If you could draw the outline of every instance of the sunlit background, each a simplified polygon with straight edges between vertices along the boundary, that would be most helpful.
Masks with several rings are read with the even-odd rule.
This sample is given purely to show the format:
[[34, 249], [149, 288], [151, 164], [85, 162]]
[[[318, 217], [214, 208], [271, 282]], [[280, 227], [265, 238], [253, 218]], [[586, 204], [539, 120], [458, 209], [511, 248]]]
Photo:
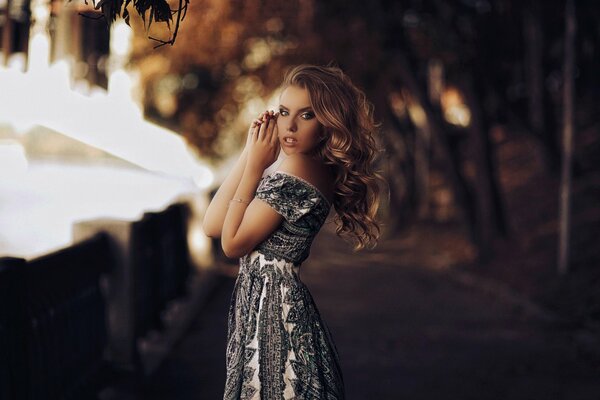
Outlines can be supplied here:
[[[145, 120], [138, 100], [140, 91], [136, 72], [126, 67], [131, 47], [132, 30], [121, 20], [112, 26], [110, 32], [99, 29], [97, 21], [85, 20], [76, 13], [81, 5], [52, 4], [63, 8], [51, 17], [49, 3], [35, 0], [31, 5], [33, 20], [26, 52], [4, 52], [6, 59], [0, 70], [0, 198], [1, 254], [29, 258], [63, 247], [72, 241], [72, 225], [78, 221], [106, 218], [133, 220], [140, 218], [144, 211], [159, 210], [183, 196], [193, 196], [206, 191], [213, 181], [213, 172], [186, 141], [177, 133]], [[79, 61], [71, 51], [79, 46], [70, 35], [76, 32], [69, 23], [83, 25], [82, 33], [94, 28], [100, 51], [92, 54], [92, 62]], [[81, 77], [73, 70], [97, 68], [106, 78], [93, 80], [88, 73]], [[52, 24], [52, 35], [46, 27]]]

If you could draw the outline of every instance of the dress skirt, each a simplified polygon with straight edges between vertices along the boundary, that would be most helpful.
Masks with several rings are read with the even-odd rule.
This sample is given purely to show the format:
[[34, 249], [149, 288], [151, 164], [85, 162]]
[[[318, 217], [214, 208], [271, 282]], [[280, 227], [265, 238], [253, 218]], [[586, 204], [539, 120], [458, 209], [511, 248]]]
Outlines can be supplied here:
[[247, 400], [310, 399], [331, 400], [344, 398], [344, 385], [337, 351], [329, 330], [321, 317], [311, 294], [298, 275], [299, 266], [285, 260], [267, 256], [256, 250], [240, 259], [240, 270], [234, 287], [228, 317], [229, 324], [227, 342], [226, 365], [227, 373], [224, 400], [240, 399]]

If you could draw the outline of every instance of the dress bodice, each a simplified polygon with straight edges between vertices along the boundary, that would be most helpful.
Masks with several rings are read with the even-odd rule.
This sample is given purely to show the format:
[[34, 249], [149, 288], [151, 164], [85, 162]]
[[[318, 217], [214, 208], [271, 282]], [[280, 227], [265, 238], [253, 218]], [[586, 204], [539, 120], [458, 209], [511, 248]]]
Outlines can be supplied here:
[[261, 178], [255, 197], [265, 202], [285, 218], [282, 224], [266, 239], [254, 249], [270, 260], [274, 258], [286, 260], [298, 266], [309, 256], [312, 241], [323, 225], [328, 215], [331, 206], [323, 194], [313, 185], [300, 177], [281, 171], [276, 171]]

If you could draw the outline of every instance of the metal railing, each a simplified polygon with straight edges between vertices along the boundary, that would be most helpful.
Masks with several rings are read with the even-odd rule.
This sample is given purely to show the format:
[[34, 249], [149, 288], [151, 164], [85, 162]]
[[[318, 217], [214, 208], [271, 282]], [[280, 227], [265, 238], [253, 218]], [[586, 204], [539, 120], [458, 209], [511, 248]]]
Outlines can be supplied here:
[[59, 251], [27, 262], [23, 259], [13, 258], [0, 258], [0, 346], [2, 350], [0, 384], [2, 399], [73, 399], [90, 398], [108, 374], [108, 366], [104, 357], [107, 335], [104, 298], [100, 286], [100, 276], [109, 270], [112, 264], [108, 235], [99, 234], [90, 239]]
[[138, 341], [151, 330], [161, 330], [163, 326], [162, 314], [170, 302], [184, 295], [192, 271], [186, 237], [188, 209], [186, 204], [176, 203], [162, 211], [145, 213], [140, 220], [119, 225], [127, 234], [115, 234], [107, 223], [107, 230], [101, 230], [102, 223], [95, 225], [74, 245], [32, 260], [8, 257], [0, 258], [0, 399], [14, 400], [31, 399], [74, 399], [93, 398], [100, 388], [109, 382], [115, 372], [130, 371], [137, 373], [141, 370]]

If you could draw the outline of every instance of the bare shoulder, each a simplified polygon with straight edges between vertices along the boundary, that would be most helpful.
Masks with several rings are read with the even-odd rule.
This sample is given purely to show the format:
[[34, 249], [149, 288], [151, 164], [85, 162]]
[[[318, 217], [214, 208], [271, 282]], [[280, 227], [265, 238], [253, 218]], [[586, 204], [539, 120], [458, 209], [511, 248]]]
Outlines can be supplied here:
[[333, 195], [334, 181], [334, 175], [330, 168], [325, 164], [306, 155], [297, 153], [289, 156], [282, 162], [277, 170], [286, 173], [296, 176], [303, 179], [316, 187], [327, 199], [331, 203]]

